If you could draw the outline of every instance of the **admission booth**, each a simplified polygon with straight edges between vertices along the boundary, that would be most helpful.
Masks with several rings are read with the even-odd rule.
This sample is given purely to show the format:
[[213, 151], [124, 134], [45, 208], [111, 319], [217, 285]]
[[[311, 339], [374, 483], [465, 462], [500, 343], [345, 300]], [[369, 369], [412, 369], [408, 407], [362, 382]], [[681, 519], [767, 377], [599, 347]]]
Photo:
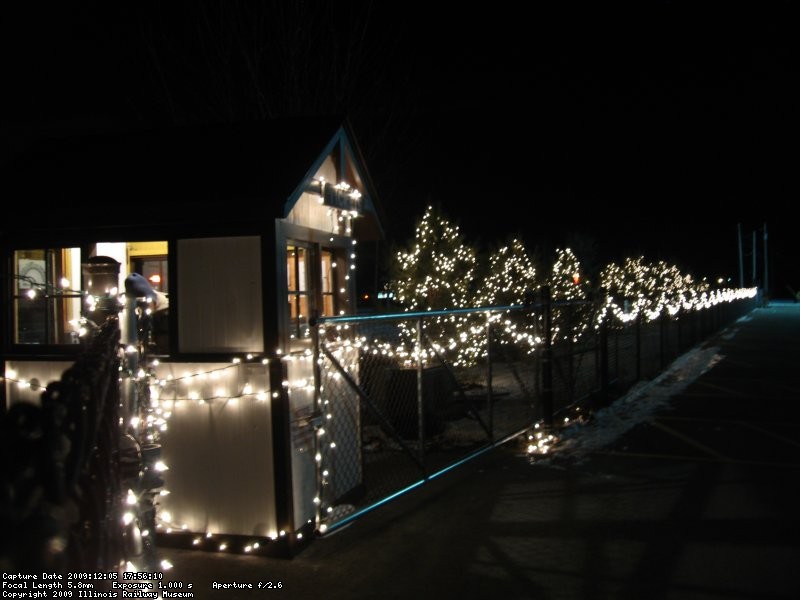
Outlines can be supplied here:
[[[279, 554], [293, 553], [312, 536], [317, 506], [318, 473], [315, 449], [319, 418], [336, 419], [336, 406], [323, 415], [316, 411], [310, 318], [354, 312], [359, 249], [382, 237], [379, 206], [358, 146], [347, 122], [305, 118], [251, 124], [39, 140], [10, 163], [13, 200], [24, 217], [2, 226], [4, 324], [2, 331], [3, 403], [38, 402], [42, 387], [59, 377], [78, 354], [91, 310], [85, 290], [98, 287], [98, 264], [113, 268], [100, 285], [104, 298], [124, 297], [125, 283], [135, 273], [154, 291], [146, 358], [150, 372], [149, 401], [155, 408], [166, 484], [158, 501], [159, 530], [181, 543], [212, 549], [270, 548]], [[344, 496], [361, 486], [359, 469], [327, 474], [331, 486]], [[135, 339], [135, 323], [120, 299], [122, 340]], [[337, 445], [336, 452], [359, 455], [360, 445], [357, 439]], [[358, 403], [354, 397], [348, 418], [358, 418]], [[125, 423], [133, 432], [143, 424]]]

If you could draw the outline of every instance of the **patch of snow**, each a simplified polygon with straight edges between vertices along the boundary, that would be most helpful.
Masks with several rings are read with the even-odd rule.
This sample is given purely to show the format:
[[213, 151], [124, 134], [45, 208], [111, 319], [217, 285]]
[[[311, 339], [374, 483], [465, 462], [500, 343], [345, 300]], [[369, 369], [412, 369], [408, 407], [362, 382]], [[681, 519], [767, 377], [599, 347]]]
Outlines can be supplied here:
[[573, 458], [581, 459], [587, 454], [610, 445], [635, 426], [649, 418], [657, 412], [669, 407], [673, 397], [681, 392], [693, 382], [724, 359], [717, 347], [702, 348], [698, 347], [686, 353], [674, 361], [670, 367], [651, 381], [639, 382], [624, 395], [609, 406], [596, 412], [592, 419], [585, 423], [576, 423], [561, 430], [558, 435], [559, 441], [550, 451], [548, 455], [543, 457], [536, 457], [536, 462], [541, 462], [549, 456], [560, 456], [566, 454]]

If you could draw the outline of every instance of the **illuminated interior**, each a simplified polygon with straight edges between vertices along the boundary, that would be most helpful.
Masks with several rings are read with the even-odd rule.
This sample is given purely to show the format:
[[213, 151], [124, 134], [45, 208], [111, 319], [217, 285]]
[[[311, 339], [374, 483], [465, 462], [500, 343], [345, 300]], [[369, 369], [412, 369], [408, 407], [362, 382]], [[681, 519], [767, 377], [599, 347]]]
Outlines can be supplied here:
[[79, 248], [47, 248], [15, 251], [13, 268], [15, 284], [13, 288], [14, 342], [20, 344], [78, 344], [78, 327], [77, 320], [80, 316], [80, 271], [81, 265]]
[[156, 241], [154, 242], [130, 242], [126, 243], [127, 260], [129, 272], [137, 272], [146, 278], [155, 291], [168, 293], [169, 287], [168, 252], [168, 245], [166, 241]]
[[[336, 275], [337, 261], [333, 249], [320, 249], [319, 254], [319, 285], [314, 285], [315, 277], [311, 264], [313, 254], [310, 248], [291, 242], [287, 247], [287, 285], [289, 312], [289, 337], [292, 342], [308, 339], [310, 335], [309, 316], [313, 307], [319, 305], [320, 316], [334, 316], [339, 303], [337, 299]], [[292, 344], [293, 349], [300, 346]]]
[[335, 315], [335, 294], [334, 296], [335, 287], [333, 269], [334, 260], [332, 251], [324, 248], [321, 252], [321, 282], [322, 304], [321, 316], [331, 316]]
[[309, 315], [308, 262], [308, 249], [302, 246], [289, 244], [287, 248], [287, 285], [290, 321], [289, 328], [289, 336], [291, 340], [299, 340], [306, 339], [310, 335], [308, 319]]

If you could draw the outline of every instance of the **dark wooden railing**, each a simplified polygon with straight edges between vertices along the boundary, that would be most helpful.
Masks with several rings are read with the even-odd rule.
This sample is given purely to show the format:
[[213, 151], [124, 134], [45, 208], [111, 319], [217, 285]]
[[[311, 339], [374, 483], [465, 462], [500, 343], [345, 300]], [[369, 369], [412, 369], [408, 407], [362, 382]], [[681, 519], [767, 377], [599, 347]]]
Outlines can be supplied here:
[[74, 571], [87, 572], [116, 570], [125, 557], [122, 520], [124, 495], [119, 453], [120, 435], [120, 371], [119, 328], [116, 316], [110, 316], [88, 343], [78, 360], [42, 393], [40, 405], [24, 402], [15, 403], [0, 418], [2, 458], [2, 489], [0, 493], [0, 561], [5, 572], [29, 573]]

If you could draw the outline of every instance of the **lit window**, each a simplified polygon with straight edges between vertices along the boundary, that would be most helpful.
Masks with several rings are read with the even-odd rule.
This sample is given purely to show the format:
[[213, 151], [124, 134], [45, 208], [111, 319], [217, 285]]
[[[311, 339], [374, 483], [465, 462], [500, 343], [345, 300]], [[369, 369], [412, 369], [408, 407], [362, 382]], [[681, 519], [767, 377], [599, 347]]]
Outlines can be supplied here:
[[324, 248], [321, 252], [321, 283], [322, 305], [321, 316], [335, 316], [335, 297], [334, 292], [335, 288], [334, 283], [335, 282], [333, 264], [334, 264], [333, 251]]
[[78, 344], [81, 306], [80, 286], [81, 282], [80, 271], [81, 265], [79, 248], [19, 250], [14, 252], [14, 267], [13, 308], [14, 342], [20, 344]]
[[155, 354], [169, 354], [169, 276], [168, 243], [164, 241], [146, 241], [142, 242], [125, 242], [125, 254], [128, 259], [127, 271], [123, 275], [137, 273], [145, 279], [155, 294], [155, 298], [150, 308], [150, 312], [144, 311], [140, 313], [142, 327], [141, 331], [147, 338], [146, 342], [150, 353]]
[[287, 245], [287, 285], [290, 321], [289, 336], [291, 340], [303, 340], [310, 337], [309, 323], [308, 258], [309, 252], [306, 247], [295, 245]]

